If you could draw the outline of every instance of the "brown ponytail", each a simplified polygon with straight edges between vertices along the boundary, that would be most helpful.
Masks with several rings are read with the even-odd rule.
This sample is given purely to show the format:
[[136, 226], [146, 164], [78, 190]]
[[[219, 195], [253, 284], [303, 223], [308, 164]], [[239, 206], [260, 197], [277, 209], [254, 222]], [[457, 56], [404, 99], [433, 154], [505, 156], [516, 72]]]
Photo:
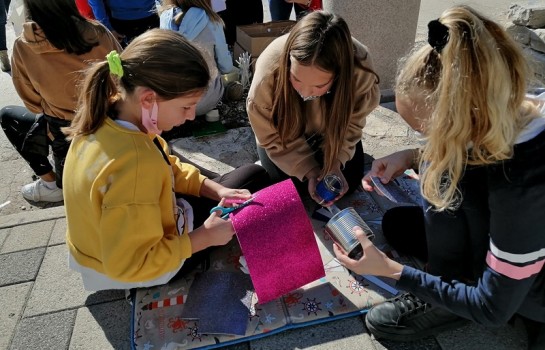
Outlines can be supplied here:
[[122, 77], [112, 76], [107, 60], [96, 63], [87, 71], [81, 87], [79, 98], [79, 108], [71, 125], [63, 130], [70, 140], [78, 135], [88, 135], [94, 133], [104, 122], [109, 112], [121, 93], [129, 94], [133, 93], [136, 87], [146, 87], [152, 90], [163, 100], [169, 100], [186, 95], [202, 91], [207, 88], [210, 77], [207, 64], [198, 49], [177, 32], [158, 29], [152, 29], [134, 39], [119, 56], [121, 61]]

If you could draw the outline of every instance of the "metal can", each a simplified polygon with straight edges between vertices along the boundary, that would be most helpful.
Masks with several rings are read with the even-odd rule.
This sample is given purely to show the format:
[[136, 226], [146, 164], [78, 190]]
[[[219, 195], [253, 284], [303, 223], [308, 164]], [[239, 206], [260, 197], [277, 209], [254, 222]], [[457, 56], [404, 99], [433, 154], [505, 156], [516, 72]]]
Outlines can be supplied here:
[[334, 199], [342, 192], [343, 186], [342, 180], [338, 176], [330, 174], [324, 177], [318, 184], [316, 188], [316, 192], [324, 201], [328, 202]]
[[363, 254], [363, 249], [358, 239], [352, 230], [353, 226], [359, 226], [371, 241], [375, 236], [373, 232], [353, 207], [348, 207], [333, 216], [328, 222], [325, 227], [325, 232], [338, 244], [347, 252], [349, 257], [358, 260]]

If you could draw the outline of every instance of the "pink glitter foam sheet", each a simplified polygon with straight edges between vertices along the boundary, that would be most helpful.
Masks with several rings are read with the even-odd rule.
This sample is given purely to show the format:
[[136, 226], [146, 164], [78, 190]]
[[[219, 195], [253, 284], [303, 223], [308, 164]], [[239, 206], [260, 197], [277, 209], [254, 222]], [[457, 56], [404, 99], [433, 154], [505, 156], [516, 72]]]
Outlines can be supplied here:
[[325, 276], [323, 264], [314, 235], [313, 229], [305, 209], [297, 192], [291, 180], [286, 180], [256, 192], [254, 202], [230, 215], [243, 253], [245, 257], [253, 284], [260, 304], [274, 300], [287, 293]]

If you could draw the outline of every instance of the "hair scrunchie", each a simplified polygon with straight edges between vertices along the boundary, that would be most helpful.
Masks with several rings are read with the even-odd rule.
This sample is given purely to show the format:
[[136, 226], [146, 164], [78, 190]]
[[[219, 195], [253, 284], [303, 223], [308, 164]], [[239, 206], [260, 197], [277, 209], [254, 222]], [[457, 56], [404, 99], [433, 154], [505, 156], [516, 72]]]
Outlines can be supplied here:
[[449, 38], [449, 31], [448, 27], [443, 24], [438, 20], [433, 20], [428, 23], [428, 42], [436, 52], [440, 53], [447, 43]]
[[118, 52], [114, 50], [107, 54], [106, 57], [109, 67], [110, 73], [122, 78], [124, 73], [120, 57]]

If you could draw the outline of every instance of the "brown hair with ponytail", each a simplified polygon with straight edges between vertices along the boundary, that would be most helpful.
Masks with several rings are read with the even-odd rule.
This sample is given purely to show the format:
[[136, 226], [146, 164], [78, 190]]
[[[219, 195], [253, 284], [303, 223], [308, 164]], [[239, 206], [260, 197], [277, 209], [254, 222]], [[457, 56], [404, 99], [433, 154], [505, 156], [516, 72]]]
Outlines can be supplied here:
[[78, 135], [88, 135], [94, 133], [103, 124], [105, 119], [111, 114], [113, 105], [119, 98], [121, 93], [130, 94], [138, 87], [146, 87], [152, 90], [163, 100], [168, 100], [202, 91], [207, 88], [209, 80], [209, 71], [206, 63], [199, 50], [195, 47], [181, 35], [173, 31], [158, 29], [152, 29], [134, 39], [120, 55], [123, 77], [116, 76], [110, 72], [109, 66], [106, 60], [94, 64], [86, 73], [79, 96], [79, 107], [70, 127], [63, 129], [69, 140]]

